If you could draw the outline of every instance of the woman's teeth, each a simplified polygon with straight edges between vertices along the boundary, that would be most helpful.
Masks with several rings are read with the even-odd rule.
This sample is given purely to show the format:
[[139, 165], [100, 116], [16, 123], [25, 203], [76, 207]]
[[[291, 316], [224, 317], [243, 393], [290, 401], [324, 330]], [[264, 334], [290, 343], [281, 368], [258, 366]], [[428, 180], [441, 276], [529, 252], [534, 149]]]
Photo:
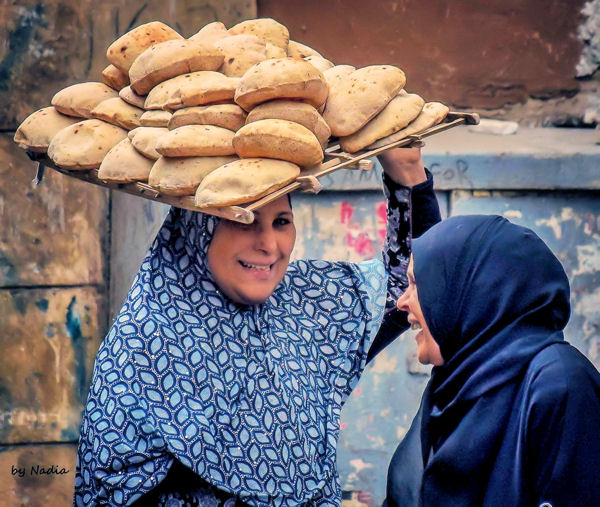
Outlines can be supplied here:
[[240, 261], [240, 264], [245, 268], [250, 269], [254, 269], [260, 271], [269, 271], [271, 266], [270, 265], [264, 266], [260, 266], [252, 264], [247, 263], [243, 261]]

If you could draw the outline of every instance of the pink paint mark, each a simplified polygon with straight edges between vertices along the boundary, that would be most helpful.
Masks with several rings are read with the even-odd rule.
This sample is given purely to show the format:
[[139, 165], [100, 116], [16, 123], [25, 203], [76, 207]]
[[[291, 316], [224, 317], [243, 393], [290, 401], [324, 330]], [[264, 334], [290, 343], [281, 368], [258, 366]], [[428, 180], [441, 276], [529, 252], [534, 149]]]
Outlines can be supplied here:
[[344, 422], [343, 421], [340, 425], [341, 430], [347, 429], [346, 428], [348, 425], [348, 423]]
[[387, 217], [387, 207], [385, 201], [377, 204], [376, 210], [377, 224], [377, 232], [382, 241], [384, 241], [386, 236], [386, 229], [388, 220]]
[[341, 204], [341, 215], [340, 220], [341, 224], [350, 224], [353, 214], [354, 211], [352, 206], [349, 202], [343, 201]]
[[360, 395], [362, 392], [362, 388], [356, 388], [354, 391], [355, 395]]
[[380, 240], [374, 239], [364, 232], [360, 232], [360, 224], [351, 222], [355, 211], [353, 206], [350, 202], [344, 201], [340, 204], [340, 223], [346, 226], [346, 236], [345, 240], [346, 246], [350, 248], [359, 255], [365, 257], [371, 257], [375, 255], [378, 249], [379, 244], [385, 240], [387, 221], [387, 208], [385, 202], [378, 203], [375, 210], [376, 218], [376, 235]]

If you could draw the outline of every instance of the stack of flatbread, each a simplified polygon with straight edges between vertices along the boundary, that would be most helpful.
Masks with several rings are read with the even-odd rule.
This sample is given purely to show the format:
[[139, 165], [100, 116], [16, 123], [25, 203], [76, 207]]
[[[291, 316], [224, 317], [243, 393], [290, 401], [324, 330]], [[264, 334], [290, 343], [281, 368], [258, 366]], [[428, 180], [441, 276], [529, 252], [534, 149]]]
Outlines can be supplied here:
[[33, 113], [19, 126], [14, 139], [24, 149], [47, 154], [57, 166], [72, 170], [98, 169], [98, 179], [117, 183], [146, 182], [165, 195], [194, 195], [198, 207], [217, 207], [253, 201], [293, 181], [305, 169], [320, 165], [331, 136], [338, 138], [343, 150], [353, 153], [368, 148], [379, 147], [442, 122], [449, 108], [405, 91], [405, 74], [392, 65], [375, 65], [357, 69], [348, 65], [335, 65], [312, 48], [290, 39], [288, 29], [273, 19], [265, 18], [242, 22], [228, 29], [220, 22], [210, 23], [187, 39], [163, 23], [157, 21], [136, 27], [112, 43], [107, 51], [108, 66], [103, 70], [101, 82], [77, 83], [56, 93], [49, 106]]

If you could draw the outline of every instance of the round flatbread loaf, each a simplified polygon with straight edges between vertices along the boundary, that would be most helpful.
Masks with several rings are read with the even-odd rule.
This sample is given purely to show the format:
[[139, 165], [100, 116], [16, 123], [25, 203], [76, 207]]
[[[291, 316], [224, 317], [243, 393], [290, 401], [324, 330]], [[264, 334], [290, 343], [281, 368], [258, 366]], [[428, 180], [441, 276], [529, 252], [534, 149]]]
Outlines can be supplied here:
[[54, 107], [50, 106], [36, 111], [27, 117], [20, 125], [16, 131], [14, 136], [14, 140], [21, 148], [32, 152], [45, 153], [53, 137], [62, 129], [80, 121], [79, 119], [61, 114]]
[[252, 67], [243, 75], [235, 93], [234, 101], [248, 112], [257, 104], [279, 98], [294, 99], [299, 99], [319, 108], [327, 100], [328, 88], [322, 73], [307, 61], [287, 57], [289, 58], [271, 59], [260, 62]]
[[287, 49], [289, 40], [289, 33], [288, 28], [271, 18], [257, 18], [259, 19], [248, 20], [238, 23], [229, 29], [230, 35], [247, 34], [254, 35], [282, 49], [287, 53]]
[[280, 47], [276, 46], [270, 42], [266, 42], [266, 55], [267, 59], [276, 58], [284, 58], [288, 56], [286, 51]]
[[334, 136], [347, 136], [357, 131], [384, 108], [398, 93], [404, 86], [406, 79], [403, 71], [396, 67], [388, 65], [375, 65], [358, 69], [330, 89], [323, 116]]
[[285, 120], [273, 119], [264, 119], [247, 124], [236, 132], [232, 142], [237, 154], [242, 158], [271, 158], [288, 161], [301, 166], [312, 166], [321, 162], [324, 157], [322, 148], [316, 136], [307, 128], [297, 123]]
[[155, 149], [158, 139], [165, 134], [168, 133], [168, 129], [164, 127], [138, 127], [128, 133], [128, 137], [131, 141], [133, 147], [146, 157], [153, 160], [160, 158], [160, 154]]
[[317, 138], [321, 146], [326, 146], [330, 135], [330, 129], [322, 117], [316, 109], [309, 104], [291, 100], [279, 99], [263, 103], [252, 109], [248, 115], [246, 122], [248, 124], [255, 121], [265, 119], [278, 119], [291, 121], [302, 125], [311, 131]]
[[309, 56], [322, 56], [321, 54], [312, 48], [306, 45], [296, 41], [290, 40], [288, 44], [287, 54], [289, 57], [302, 59]]
[[335, 65], [330, 61], [326, 59], [321, 56], [311, 55], [313, 56], [308, 56], [303, 59], [312, 64], [316, 68], [322, 72], [323, 72], [331, 68]]
[[196, 40], [171, 40], [154, 45], [147, 49], [136, 58], [129, 71], [132, 90], [141, 95], [147, 94], [153, 87], [166, 80], [186, 73], [198, 71], [214, 71], [220, 68], [223, 62], [223, 56], [220, 50], [209, 44]]
[[199, 40], [205, 43], [213, 44], [217, 41], [229, 36], [230, 35], [227, 29], [223, 23], [217, 21], [208, 24], [203, 27], [195, 34], [188, 38], [191, 40]]
[[419, 133], [440, 123], [444, 120], [450, 109], [445, 105], [438, 102], [429, 102], [424, 105], [422, 110], [418, 116], [406, 127], [393, 134], [380, 139], [368, 147], [370, 149], [375, 149], [400, 140], [411, 135]]
[[169, 40], [178, 39], [184, 39], [181, 35], [163, 23], [155, 21], [137, 27], [128, 32], [116, 40], [109, 46], [106, 54], [108, 61], [125, 73], [128, 73], [133, 61], [145, 50], [152, 45]]
[[140, 118], [140, 122], [142, 126], [151, 127], [167, 127], [172, 117], [172, 113], [168, 111], [160, 110], [150, 110], [143, 113]]
[[373, 143], [377, 140], [392, 134], [405, 127], [417, 117], [423, 108], [424, 104], [424, 100], [417, 94], [403, 94], [397, 96], [389, 102], [385, 108], [354, 134], [339, 139], [341, 148], [350, 153], [356, 152]]
[[54, 136], [48, 148], [48, 155], [58, 166], [69, 169], [85, 169], [98, 168], [106, 154], [115, 145], [127, 137], [127, 131], [121, 128], [97, 119], [91, 119], [78, 122], [63, 129]]
[[225, 156], [220, 157], [196, 157], [174, 158], [160, 157], [153, 166], [149, 176], [148, 183], [166, 195], [182, 196], [187, 195], [193, 195], [198, 187], [205, 177], [218, 168], [237, 159], [237, 157]]
[[141, 125], [140, 120], [143, 110], [131, 105], [124, 101], [119, 96], [104, 100], [99, 104], [90, 112], [90, 116], [127, 129], [135, 128]]
[[102, 82], [108, 86], [118, 91], [125, 87], [129, 85], [129, 76], [125, 73], [112, 64], [109, 64], [102, 72]]
[[330, 93], [333, 88], [338, 84], [343, 81], [352, 73], [357, 69], [353, 66], [349, 65], [336, 65], [332, 67], [323, 71], [323, 75], [327, 83]]
[[162, 155], [168, 157], [216, 156], [233, 155], [235, 151], [232, 144], [232, 140], [234, 135], [233, 131], [221, 127], [210, 125], [187, 125], [169, 131], [158, 139], [156, 146], [156, 151]]
[[118, 97], [118, 92], [103, 83], [97, 82], [83, 82], [66, 87], [55, 94], [50, 103], [60, 112], [67, 115], [80, 118], [91, 118], [91, 111], [101, 102], [109, 98]]
[[218, 207], [247, 203], [254, 201], [294, 181], [300, 173], [300, 168], [296, 165], [287, 161], [261, 158], [247, 158], [232, 162], [220, 167], [204, 178], [197, 190], [195, 196], [195, 205], [201, 208]]
[[130, 86], [126, 86], [119, 91], [119, 97], [126, 102], [133, 106], [138, 107], [142, 109], [144, 108], [145, 96], [138, 95], [132, 90]]
[[236, 77], [240, 77], [251, 67], [255, 64], [267, 59], [267, 48], [265, 41], [253, 35], [247, 34], [241, 34], [239, 35], [233, 35], [215, 42], [215, 46], [222, 52], [224, 59], [220, 71], [227, 76]]
[[147, 181], [151, 169], [153, 165], [153, 161], [145, 157], [136, 150], [129, 139], [125, 138], [111, 149], [105, 156], [100, 165], [98, 172], [98, 177], [100, 180], [120, 183], [126, 183], [136, 181]]
[[178, 76], [161, 83], [151, 90], [146, 99], [145, 104], [145, 109], [162, 109], [175, 110], [183, 108], [225, 101], [229, 102], [233, 99], [236, 88], [239, 82], [239, 78], [228, 77], [219, 72], [207, 71], [200, 71]]
[[168, 124], [169, 129], [174, 129], [186, 125], [213, 125], [222, 127], [231, 130], [235, 132], [244, 125], [246, 118], [246, 113], [241, 107], [236, 104], [214, 104], [216, 105], [190, 107], [177, 110], [173, 114]]

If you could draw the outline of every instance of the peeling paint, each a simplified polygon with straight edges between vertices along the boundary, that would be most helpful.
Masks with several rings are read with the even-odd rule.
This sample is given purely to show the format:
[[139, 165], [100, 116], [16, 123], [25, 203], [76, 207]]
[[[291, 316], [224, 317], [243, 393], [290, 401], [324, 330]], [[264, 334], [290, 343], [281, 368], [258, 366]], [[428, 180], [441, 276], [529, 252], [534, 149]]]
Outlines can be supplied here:
[[[580, 245], [576, 245], [577, 257], [577, 267], [572, 274], [574, 276], [588, 274], [594, 274], [600, 271], [600, 243], [594, 243], [596, 244]], [[598, 309], [600, 306], [597, 306]]]
[[397, 366], [398, 362], [397, 357], [391, 356], [388, 353], [385, 349], [377, 355], [374, 360], [374, 363], [369, 373], [380, 374], [392, 373], [397, 370]]
[[561, 224], [556, 216], [552, 216], [547, 219], [541, 219], [536, 221], [536, 226], [545, 226], [550, 228], [553, 232], [557, 240], [560, 240], [562, 237], [562, 229]]
[[514, 218], [522, 218], [522, 214], [520, 211], [516, 210], [509, 210], [505, 212], [504, 213], [504, 217], [509, 218], [507, 219]]
[[578, 27], [578, 37], [583, 42], [584, 46], [580, 59], [576, 67], [577, 77], [591, 76], [600, 66], [600, 0], [591, 0], [585, 4], [581, 12], [585, 17], [585, 21]]
[[354, 459], [349, 462], [350, 464], [354, 469], [357, 474], [366, 469], [372, 468], [374, 464], [368, 463], [366, 462], [361, 459]]

